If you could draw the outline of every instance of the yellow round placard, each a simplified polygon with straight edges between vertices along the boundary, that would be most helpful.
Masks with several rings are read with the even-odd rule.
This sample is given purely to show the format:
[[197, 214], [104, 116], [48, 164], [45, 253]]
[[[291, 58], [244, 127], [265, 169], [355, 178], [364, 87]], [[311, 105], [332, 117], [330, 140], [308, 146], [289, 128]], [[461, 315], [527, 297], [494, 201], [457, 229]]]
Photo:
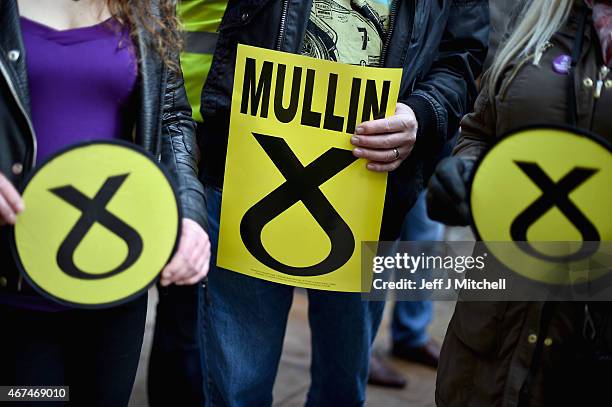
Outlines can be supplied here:
[[[505, 137], [490, 150], [479, 163], [472, 182], [470, 200], [474, 228], [478, 238], [486, 242], [514, 242], [513, 245], [490, 243], [489, 247], [497, 259], [512, 270], [532, 279], [548, 283], [563, 284], [572, 282], [576, 278], [570, 271], [581, 271], [580, 280], [591, 280], [608, 271], [591, 266], [598, 261], [597, 256], [607, 256], [600, 252], [600, 242], [612, 240], [612, 153], [609, 146], [597, 138], [569, 128], [539, 127], [526, 129]], [[601, 264], [610, 264], [609, 258], [601, 258]]]
[[173, 253], [179, 234], [180, 216], [178, 203], [173, 185], [161, 167], [150, 157], [133, 145], [120, 142], [94, 142], [74, 146], [57, 154], [38, 167], [26, 184], [23, 194], [26, 209], [18, 218], [14, 231], [14, 251], [16, 259], [29, 283], [43, 294], [61, 303], [79, 307], [109, 307], [126, 301], [145, 291], [155, 280]]

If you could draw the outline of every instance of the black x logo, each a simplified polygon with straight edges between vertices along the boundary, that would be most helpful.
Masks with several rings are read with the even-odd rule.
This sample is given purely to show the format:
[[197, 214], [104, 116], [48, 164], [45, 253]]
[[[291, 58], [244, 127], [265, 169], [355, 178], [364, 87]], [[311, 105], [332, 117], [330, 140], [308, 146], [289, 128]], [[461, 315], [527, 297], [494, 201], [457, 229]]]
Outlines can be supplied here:
[[[57, 253], [56, 260], [59, 267], [66, 274], [79, 279], [93, 280], [107, 278], [125, 271], [137, 261], [143, 251], [143, 242], [141, 236], [131, 227], [106, 209], [107, 205], [123, 184], [129, 174], [124, 174], [108, 178], [92, 200], [72, 186], [66, 186], [50, 189], [52, 193], [82, 212], [81, 216], [62, 243]], [[95, 223], [101, 224], [124, 241], [128, 247], [128, 253], [122, 264], [113, 270], [104, 273], [94, 274], [83, 272], [74, 262], [74, 254], [78, 246]]]
[[515, 163], [531, 180], [542, 191], [542, 195], [520, 214], [513, 222], [511, 226], [511, 237], [525, 251], [533, 256], [543, 259], [561, 262], [574, 261], [588, 257], [597, 251], [597, 247], [583, 245], [579, 251], [570, 255], [557, 257], [545, 255], [535, 250], [527, 241], [527, 233], [529, 228], [548, 211], [554, 207], [558, 208], [564, 215], [581, 233], [583, 242], [595, 242], [600, 240], [599, 232], [593, 224], [569, 198], [569, 194], [597, 173], [598, 169], [576, 167], [556, 183], [547, 175], [537, 163], [529, 162], [515, 161]]
[[[351, 151], [335, 148], [331, 148], [309, 165], [304, 167], [285, 141], [281, 138], [253, 133], [255, 138], [287, 181], [280, 186], [248, 210], [241, 221], [240, 230], [242, 239], [246, 247], [253, 256], [268, 267], [286, 274], [300, 276], [316, 276], [330, 273], [338, 269], [350, 259], [354, 251], [355, 245], [354, 237], [350, 228], [334, 208], [318, 187], [346, 168], [356, 160]], [[331, 242], [331, 250], [327, 257], [318, 264], [305, 267], [296, 267], [284, 264], [273, 258], [264, 247], [260, 237], [264, 226], [301, 200], [315, 220], [327, 234]]]

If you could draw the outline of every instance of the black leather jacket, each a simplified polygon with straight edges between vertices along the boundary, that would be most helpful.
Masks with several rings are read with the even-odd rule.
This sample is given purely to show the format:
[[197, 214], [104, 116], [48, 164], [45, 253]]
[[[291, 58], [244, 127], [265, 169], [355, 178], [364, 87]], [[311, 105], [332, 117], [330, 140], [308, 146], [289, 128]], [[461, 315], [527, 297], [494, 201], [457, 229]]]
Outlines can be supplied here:
[[[416, 200], [435, 164], [436, 158], [446, 141], [456, 133], [461, 119], [471, 108], [476, 95], [475, 79], [480, 73], [486, 55], [489, 32], [488, 0], [392, 0], [390, 32], [383, 56], [384, 67], [404, 67], [399, 100], [414, 110], [420, 126], [414, 153], [399, 169], [390, 174], [381, 234], [383, 241], [397, 238], [405, 214]], [[206, 182], [218, 187], [222, 186], [226, 152], [235, 59], [238, 43], [295, 53], [300, 52], [313, 0], [230, 0], [222, 23], [213, 62], [202, 96], [201, 112], [204, 120], [203, 155], [203, 172]]]
[[[207, 225], [203, 188], [198, 179], [198, 148], [195, 133], [195, 124], [191, 117], [191, 109], [187, 100], [181, 75], [167, 70], [158, 55], [150, 46], [148, 33], [142, 27], [136, 47], [139, 53], [139, 83], [135, 123], [134, 142], [159, 159], [168, 170], [177, 187], [184, 217], [193, 219], [206, 229]], [[0, 5], [0, 171], [18, 187], [36, 161], [36, 139], [29, 115], [29, 94], [24, 47], [22, 39], [16, 0], [1, 0]], [[0, 284], [0, 294], [4, 285], [13, 289], [16, 285], [15, 268], [7, 248], [7, 227], [0, 227]]]

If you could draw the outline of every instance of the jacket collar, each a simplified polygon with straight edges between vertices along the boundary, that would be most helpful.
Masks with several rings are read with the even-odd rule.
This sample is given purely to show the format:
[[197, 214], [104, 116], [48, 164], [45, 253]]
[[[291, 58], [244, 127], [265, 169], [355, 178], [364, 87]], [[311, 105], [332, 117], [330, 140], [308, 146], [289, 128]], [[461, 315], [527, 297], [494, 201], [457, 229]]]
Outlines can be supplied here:
[[[2, 65], [6, 67], [9, 78], [15, 86], [15, 90], [22, 104], [29, 113], [30, 105], [29, 91], [26, 66], [25, 50], [21, 33], [20, 20], [19, 13], [16, 0], [4, 0], [0, 2], [0, 57]], [[9, 55], [17, 55], [18, 59], [13, 61]]]

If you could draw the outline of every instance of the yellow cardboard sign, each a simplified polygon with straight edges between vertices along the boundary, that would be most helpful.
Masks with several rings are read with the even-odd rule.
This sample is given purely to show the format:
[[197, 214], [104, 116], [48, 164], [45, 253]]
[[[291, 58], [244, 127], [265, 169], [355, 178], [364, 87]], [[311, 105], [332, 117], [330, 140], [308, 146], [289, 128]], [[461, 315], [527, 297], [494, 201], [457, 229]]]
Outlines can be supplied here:
[[26, 210], [19, 216], [14, 231], [14, 251], [17, 261], [30, 285], [55, 301], [75, 307], [100, 308], [118, 305], [142, 293], [151, 286], [173, 253], [179, 235], [180, 213], [174, 188], [164, 170], [149, 156], [132, 144], [107, 141], [101, 141], [76, 145], [50, 158], [32, 174], [23, 192]]
[[221, 217], [217, 266], [262, 279], [294, 286], [334, 291], [361, 292], [361, 242], [378, 240], [386, 191], [386, 175], [367, 170], [366, 161], [353, 157], [350, 139], [356, 127], [361, 122], [394, 114], [401, 78], [401, 70], [353, 66], [275, 51], [240, 45], [237, 54]]

